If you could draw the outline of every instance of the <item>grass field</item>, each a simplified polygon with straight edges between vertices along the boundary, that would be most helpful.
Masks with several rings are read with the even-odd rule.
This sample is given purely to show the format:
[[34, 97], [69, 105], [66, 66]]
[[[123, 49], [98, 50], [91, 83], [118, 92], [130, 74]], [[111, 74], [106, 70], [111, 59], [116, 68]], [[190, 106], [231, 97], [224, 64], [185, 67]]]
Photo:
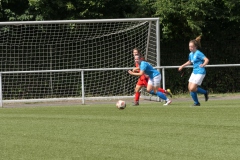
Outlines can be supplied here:
[[240, 160], [240, 99], [233, 100], [219, 100], [203, 102], [201, 107], [189, 107], [189, 101], [181, 101], [174, 103], [170, 106], [164, 106], [159, 102], [154, 102], [144, 103], [137, 107], [129, 106], [123, 110], [119, 110], [112, 104], [100, 104], [69, 106], [56, 106], [9, 108], [0, 108], [0, 159], [12, 160], [19, 159], [25, 160], [46, 159], [53, 160], [61, 159], [66, 160], [70, 159], [93, 160], [121, 160], [155, 160], [159, 159], [170, 160], [176, 159], [181, 160]]

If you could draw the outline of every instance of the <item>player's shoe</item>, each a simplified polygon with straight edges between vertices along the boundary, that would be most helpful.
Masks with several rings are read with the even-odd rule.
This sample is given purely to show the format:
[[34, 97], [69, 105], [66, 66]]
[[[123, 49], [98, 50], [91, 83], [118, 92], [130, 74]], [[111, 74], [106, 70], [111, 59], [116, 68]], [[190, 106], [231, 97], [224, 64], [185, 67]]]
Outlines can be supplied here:
[[191, 106], [200, 106], [200, 103], [195, 104], [197, 103], [195, 103]]
[[204, 94], [205, 98], [205, 101], [208, 101], [209, 97], [208, 94], [209, 94], [207, 90], [206, 92], [208, 93]]
[[135, 101], [135, 103], [134, 101], [132, 106], [138, 106], [139, 105], [139, 101]]
[[173, 101], [169, 100], [168, 101], [167, 100], [165, 104], [162, 104], [166, 106], [170, 104], [171, 104], [171, 102]]
[[172, 98], [173, 95], [170, 89], [167, 89], [166, 92], [167, 96], [168, 95]]

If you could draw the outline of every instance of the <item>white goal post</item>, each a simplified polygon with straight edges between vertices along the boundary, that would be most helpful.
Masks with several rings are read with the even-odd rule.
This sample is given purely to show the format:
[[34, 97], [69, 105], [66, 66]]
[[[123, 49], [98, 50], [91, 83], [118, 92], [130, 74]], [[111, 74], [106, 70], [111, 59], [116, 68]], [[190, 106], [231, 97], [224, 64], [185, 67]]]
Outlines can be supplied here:
[[142, 53], [151, 64], [156, 67], [160, 67], [160, 45], [159, 18], [129, 18], [127, 19], [70, 20], [48, 21], [32, 21], [10, 22], [0, 22], [0, 57], [1, 61], [0, 68], [0, 104], [2, 107], [3, 101], [52, 100], [71, 99], [73, 98], [82, 100], [83, 105], [86, 98], [111, 97], [119, 98], [133, 95], [137, 77], [130, 76], [126, 71], [134, 66], [132, 53], [132, 49], [136, 47], [140, 49]]

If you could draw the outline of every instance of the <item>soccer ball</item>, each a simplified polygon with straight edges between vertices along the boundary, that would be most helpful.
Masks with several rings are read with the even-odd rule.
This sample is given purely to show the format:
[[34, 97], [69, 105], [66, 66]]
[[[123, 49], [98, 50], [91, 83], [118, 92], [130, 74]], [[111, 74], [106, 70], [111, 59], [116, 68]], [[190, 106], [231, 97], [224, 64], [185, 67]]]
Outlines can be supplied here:
[[125, 109], [126, 107], [126, 102], [122, 100], [118, 100], [116, 104], [116, 107], [119, 109]]

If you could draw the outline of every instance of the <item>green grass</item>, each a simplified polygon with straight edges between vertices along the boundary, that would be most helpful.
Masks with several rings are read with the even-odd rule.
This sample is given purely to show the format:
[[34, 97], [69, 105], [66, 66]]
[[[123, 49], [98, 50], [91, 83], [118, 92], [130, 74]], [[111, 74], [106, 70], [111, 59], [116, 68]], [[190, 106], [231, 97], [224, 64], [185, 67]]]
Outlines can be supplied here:
[[202, 107], [189, 107], [191, 102], [175, 102], [170, 106], [162, 106], [160, 102], [144, 103], [137, 107], [128, 106], [123, 110], [119, 110], [112, 104], [68, 106], [55, 107], [13, 108], [0, 108], [0, 159], [12, 160], [19, 159], [27, 160], [44, 159], [52, 160], [57, 159], [105, 160], [109, 159], [136, 160], [176, 159], [187, 160], [213, 160], [240, 159], [240, 100], [214, 100], [207, 102], [202, 102]]

